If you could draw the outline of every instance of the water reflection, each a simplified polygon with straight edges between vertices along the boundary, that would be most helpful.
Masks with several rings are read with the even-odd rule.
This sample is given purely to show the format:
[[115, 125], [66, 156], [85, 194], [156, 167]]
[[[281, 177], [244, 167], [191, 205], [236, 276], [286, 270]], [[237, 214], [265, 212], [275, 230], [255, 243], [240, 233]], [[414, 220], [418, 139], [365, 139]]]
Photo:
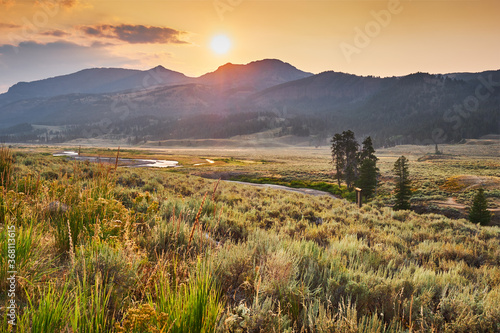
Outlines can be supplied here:
[[[159, 160], [149, 159], [139, 159], [119, 158], [118, 160], [119, 166], [130, 167], [154, 167], [159, 168], [178, 167], [178, 161]], [[116, 157], [106, 157], [84, 156], [78, 155], [78, 153], [74, 151], [64, 151], [62, 152], [54, 153], [53, 156], [64, 156], [69, 157], [76, 160], [83, 161], [87, 161], [97, 163], [110, 163], [114, 164], [116, 161]]]

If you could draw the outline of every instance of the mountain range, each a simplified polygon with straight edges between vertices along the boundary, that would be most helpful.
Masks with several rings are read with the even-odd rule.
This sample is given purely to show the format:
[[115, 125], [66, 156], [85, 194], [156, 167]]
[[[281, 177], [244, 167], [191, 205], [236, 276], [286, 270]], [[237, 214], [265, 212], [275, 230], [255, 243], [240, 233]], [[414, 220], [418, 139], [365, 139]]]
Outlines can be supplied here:
[[276, 136], [294, 135], [315, 138], [321, 143], [336, 132], [352, 128], [360, 137], [370, 135], [377, 144], [454, 142], [500, 131], [500, 70], [477, 73], [461, 73], [439, 74], [416, 73], [405, 76], [382, 78], [370, 76], [359, 76], [331, 71], [315, 74], [302, 71], [287, 63], [274, 59], [266, 59], [243, 65], [227, 63], [213, 72], [195, 78], [158, 66], [146, 71], [112, 68], [100, 68], [86, 69], [72, 74], [31, 82], [21, 82], [14, 85], [5, 93], [0, 95], [0, 141], [63, 141], [88, 136], [117, 139], [154, 140], [193, 138], [226, 138], [238, 135], [270, 131]]

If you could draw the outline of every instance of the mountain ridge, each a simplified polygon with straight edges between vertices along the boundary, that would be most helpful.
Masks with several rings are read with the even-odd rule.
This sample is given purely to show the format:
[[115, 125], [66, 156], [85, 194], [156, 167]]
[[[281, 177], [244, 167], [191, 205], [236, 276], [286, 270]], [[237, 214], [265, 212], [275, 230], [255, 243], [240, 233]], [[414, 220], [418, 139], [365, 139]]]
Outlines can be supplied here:
[[[357, 130], [361, 135], [372, 135], [379, 144], [387, 142], [410, 143], [432, 138], [432, 131], [439, 130], [447, 134], [440, 137], [445, 141], [459, 142], [461, 138], [500, 132], [498, 105], [500, 101], [500, 89], [496, 89], [469, 114], [457, 113], [456, 107], [475, 94], [481, 78], [500, 83], [500, 70], [477, 73], [433, 74], [419, 72], [397, 77], [362, 76], [334, 71], [326, 71], [316, 74], [305, 72], [279, 59], [265, 59], [245, 64], [226, 63], [215, 70], [194, 79], [159, 65], [147, 71], [119, 69], [103, 69], [111, 76], [103, 76], [99, 69], [90, 69], [63, 76], [59, 85], [65, 87], [50, 91], [49, 86], [37, 91], [40, 81], [24, 87], [27, 98], [9, 99], [9, 95], [23, 89], [23, 84], [0, 96], [0, 139], [11, 140], [13, 135], [2, 137], [2, 128], [30, 124], [72, 126], [73, 135], [77, 135], [76, 128], [91, 127], [104, 121], [115, 127], [112, 131], [119, 137], [131, 132], [151, 139], [196, 137], [207, 138], [253, 133], [276, 128], [280, 130], [278, 135], [308, 135], [320, 138], [346, 128]], [[54, 83], [55, 77], [42, 83]], [[87, 80], [78, 86], [78, 78]], [[72, 90], [70, 94], [55, 95]], [[92, 81], [92, 74], [99, 79]], [[32, 138], [41, 136], [33, 133]], [[30, 126], [19, 126], [24, 129]]]
[[107, 93], [123, 91], [138, 88], [147, 88], [144, 83], [147, 77], [153, 80], [153, 85], [164, 84], [183, 83], [191, 79], [181, 73], [166, 69], [162, 66], [157, 66], [153, 68], [145, 71], [132, 69], [114, 68], [94, 68], [84, 69], [73, 73], [29, 82], [20, 82], [10, 87], [6, 93], [0, 95], [0, 105], [6, 104], [3, 100], [10, 102], [23, 99], [42, 97], [51, 97], [75, 93]]

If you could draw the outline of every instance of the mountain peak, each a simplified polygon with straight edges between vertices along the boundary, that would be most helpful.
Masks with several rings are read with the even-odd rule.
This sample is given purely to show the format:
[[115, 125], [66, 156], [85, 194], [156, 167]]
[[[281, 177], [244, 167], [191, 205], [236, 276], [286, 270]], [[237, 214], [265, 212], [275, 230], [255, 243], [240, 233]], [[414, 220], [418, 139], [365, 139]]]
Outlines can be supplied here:
[[155, 71], [165, 71], [174, 72], [171, 70], [166, 68], [162, 65], [158, 65], [155, 67], [150, 69], [150, 70]]
[[218, 67], [216, 71], [201, 76], [200, 80], [206, 84], [210, 84], [231, 89], [237, 88], [254, 90], [255, 91], [267, 88], [275, 85], [308, 77], [314, 74], [301, 71], [293, 66], [278, 59], [264, 59], [244, 64], [234, 64], [230, 62]]
[[251, 64], [284, 64], [289, 65], [293, 67], [293, 66], [288, 63], [285, 62], [281, 60], [273, 58], [268, 58], [264, 59], [258, 60], [248, 63]]
[[225, 70], [239, 66], [245, 66], [243, 65], [236, 65], [230, 62], [227, 63], [222, 65], [218, 67], [216, 71], [223, 70]]
[[258, 60], [250, 62], [246, 64], [234, 64], [230, 62], [223, 65], [219, 66], [217, 70], [225, 70], [233, 68], [260, 68], [285, 67], [298, 70], [297, 68], [290, 64], [285, 62], [278, 59], [267, 58], [267, 59]]

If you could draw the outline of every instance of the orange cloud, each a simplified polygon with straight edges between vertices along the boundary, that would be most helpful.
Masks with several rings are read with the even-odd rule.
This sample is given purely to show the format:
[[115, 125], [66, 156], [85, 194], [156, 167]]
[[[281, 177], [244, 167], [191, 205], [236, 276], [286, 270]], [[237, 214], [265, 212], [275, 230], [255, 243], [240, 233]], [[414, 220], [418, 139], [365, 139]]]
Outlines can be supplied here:
[[0, 23], [0, 29], [13, 29], [21, 27], [20, 25], [4, 23]]
[[80, 4], [81, 3], [77, 0], [36, 0], [35, 3], [35, 4], [40, 5], [47, 5], [52, 6], [56, 5], [60, 6], [64, 8], [72, 8]]
[[69, 36], [71, 34], [61, 30], [51, 30], [49, 31], [48, 31], [40, 33], [40, 35], [46, 36], [61, 37]]
[[4, 6], [8, 8], [14, 5], [15, 1], [13, 0], [0, 0], [0, 6]]
[[182, 35], [186, 33], [172, 28], [138, 25], [120, 24], [122, 25], [108, 25], [86, 26], [80, 28], [88, 36], [109, 38], [121, 40], [131, 44], [144, 43], [160, 43], [167, 44], [165, 43], [178, 44], [187, 44], [187, 42], [179, 38]]

